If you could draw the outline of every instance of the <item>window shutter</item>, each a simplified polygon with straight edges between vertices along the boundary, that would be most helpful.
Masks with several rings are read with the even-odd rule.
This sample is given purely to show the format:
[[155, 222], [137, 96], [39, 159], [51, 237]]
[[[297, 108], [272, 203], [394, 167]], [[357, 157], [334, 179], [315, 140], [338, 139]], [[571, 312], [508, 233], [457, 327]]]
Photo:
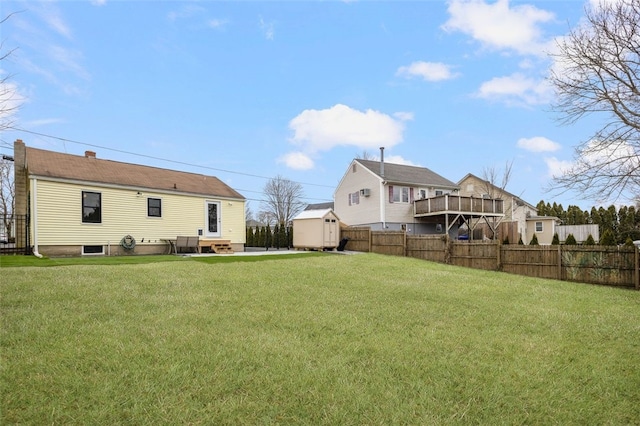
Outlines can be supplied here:
[[393, 186], [390, 185], [389, 188], [389, 203], [393, 203]]
[[352, 204], [352, 195], [350, 192], [348, 195], [348, 205], [351, 206]]
[[410, 191], [409, 195], [410, 199], [410, 203], [413, 203], [414, 201], [414, 188], [410, 188], [409, 191]]

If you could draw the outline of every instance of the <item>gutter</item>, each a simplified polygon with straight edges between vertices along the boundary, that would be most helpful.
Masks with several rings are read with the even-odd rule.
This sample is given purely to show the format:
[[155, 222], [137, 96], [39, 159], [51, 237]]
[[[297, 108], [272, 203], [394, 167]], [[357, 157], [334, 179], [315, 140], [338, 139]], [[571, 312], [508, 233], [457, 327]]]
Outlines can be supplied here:
[[33, 238], [34, 242], [33, 255], [39, 258], [43, 258], [43, 255], [39, 253], [38, 248], [38, 224], [37, 220], [38, 216], [37, 207], [37, 198], [38, 200], [37, 191], [37, 180], [32, 178], [31, 181], [32, 181], [33, 203], [32, 209], [33, 225]]

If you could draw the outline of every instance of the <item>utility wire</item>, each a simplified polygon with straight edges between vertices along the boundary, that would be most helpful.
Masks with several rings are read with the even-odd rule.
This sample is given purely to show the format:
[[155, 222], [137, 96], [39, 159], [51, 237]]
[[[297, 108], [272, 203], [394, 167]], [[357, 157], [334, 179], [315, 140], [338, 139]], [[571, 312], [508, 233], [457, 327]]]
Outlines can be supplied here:
[[[177, 164], [228, 173], [263, 179], [269, 180], [273, 178], [247, 173], [234, 171], [206, 166], [174, 160], [143, 154], [136, 153], [128, 151], [78, 141], [23, 129], [21, 128], [11, 127], [11, 129], [16, 131], [53, 139], [61, 141], [103, 149], [135, 156]], [[304, 182], [295, 182], [304, 185], [328, 188], [334, 188], [333, 186]]]

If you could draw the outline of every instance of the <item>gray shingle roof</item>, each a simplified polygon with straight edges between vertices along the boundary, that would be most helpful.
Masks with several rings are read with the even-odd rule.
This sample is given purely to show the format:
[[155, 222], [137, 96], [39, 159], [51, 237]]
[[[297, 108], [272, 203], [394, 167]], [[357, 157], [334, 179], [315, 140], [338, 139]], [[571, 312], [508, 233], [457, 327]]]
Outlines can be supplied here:
[[53, 178], [99, 184], [106, 184], [190, 194], [238, 199], [245, 199], [242, 195], [215, 177], [134, 164], [61, 153], [26, 147], [27, 168], [30, 175], [45, 178]]
[[385, 162], [384, 165], [384, 178], [380, 174], [380, 161], [375, 161], [358, 159], [357, 161], [365, 167], [388, 182], [393, 183], [420, 186], [432, 186], [442, 188], [459, 188], [457, 184], [426, 168], [422, 167], [403, 165]]

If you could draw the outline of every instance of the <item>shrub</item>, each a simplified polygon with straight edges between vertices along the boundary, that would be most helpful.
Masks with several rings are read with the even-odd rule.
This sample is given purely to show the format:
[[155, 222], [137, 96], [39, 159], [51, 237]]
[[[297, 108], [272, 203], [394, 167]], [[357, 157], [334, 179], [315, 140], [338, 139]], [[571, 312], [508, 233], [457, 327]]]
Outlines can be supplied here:
[[573, 234], [569, 234], [566, 239], [565, 241], [565, 245], [577, 245], [577, 242]]
[[600, 239], [600, 245], [608, 246], [612, 246], [617, 245], [614, 234], [613, 233], [610, 229], [606, 229], [603, 233]]
[[627, 237], [627, 239], [625, 241], [624, 246], [628, 247], [632, 247], [634, 246], [633, 241], [631, 238], [632, 237]]
[[538, 235], [534, 234], [529, 244], [530, 245], [539, 245], [538, 238], [537, 240], [537, 236]]
[[551, 245], [559, 245], [560, 243], [559, 237], [557, 233], [554, 233], [554, 234]]
[[594, 239], [592, 235], [590, 233], [587, 238], [584, 242], [583, 245], [592, 246], [596, 244]]

